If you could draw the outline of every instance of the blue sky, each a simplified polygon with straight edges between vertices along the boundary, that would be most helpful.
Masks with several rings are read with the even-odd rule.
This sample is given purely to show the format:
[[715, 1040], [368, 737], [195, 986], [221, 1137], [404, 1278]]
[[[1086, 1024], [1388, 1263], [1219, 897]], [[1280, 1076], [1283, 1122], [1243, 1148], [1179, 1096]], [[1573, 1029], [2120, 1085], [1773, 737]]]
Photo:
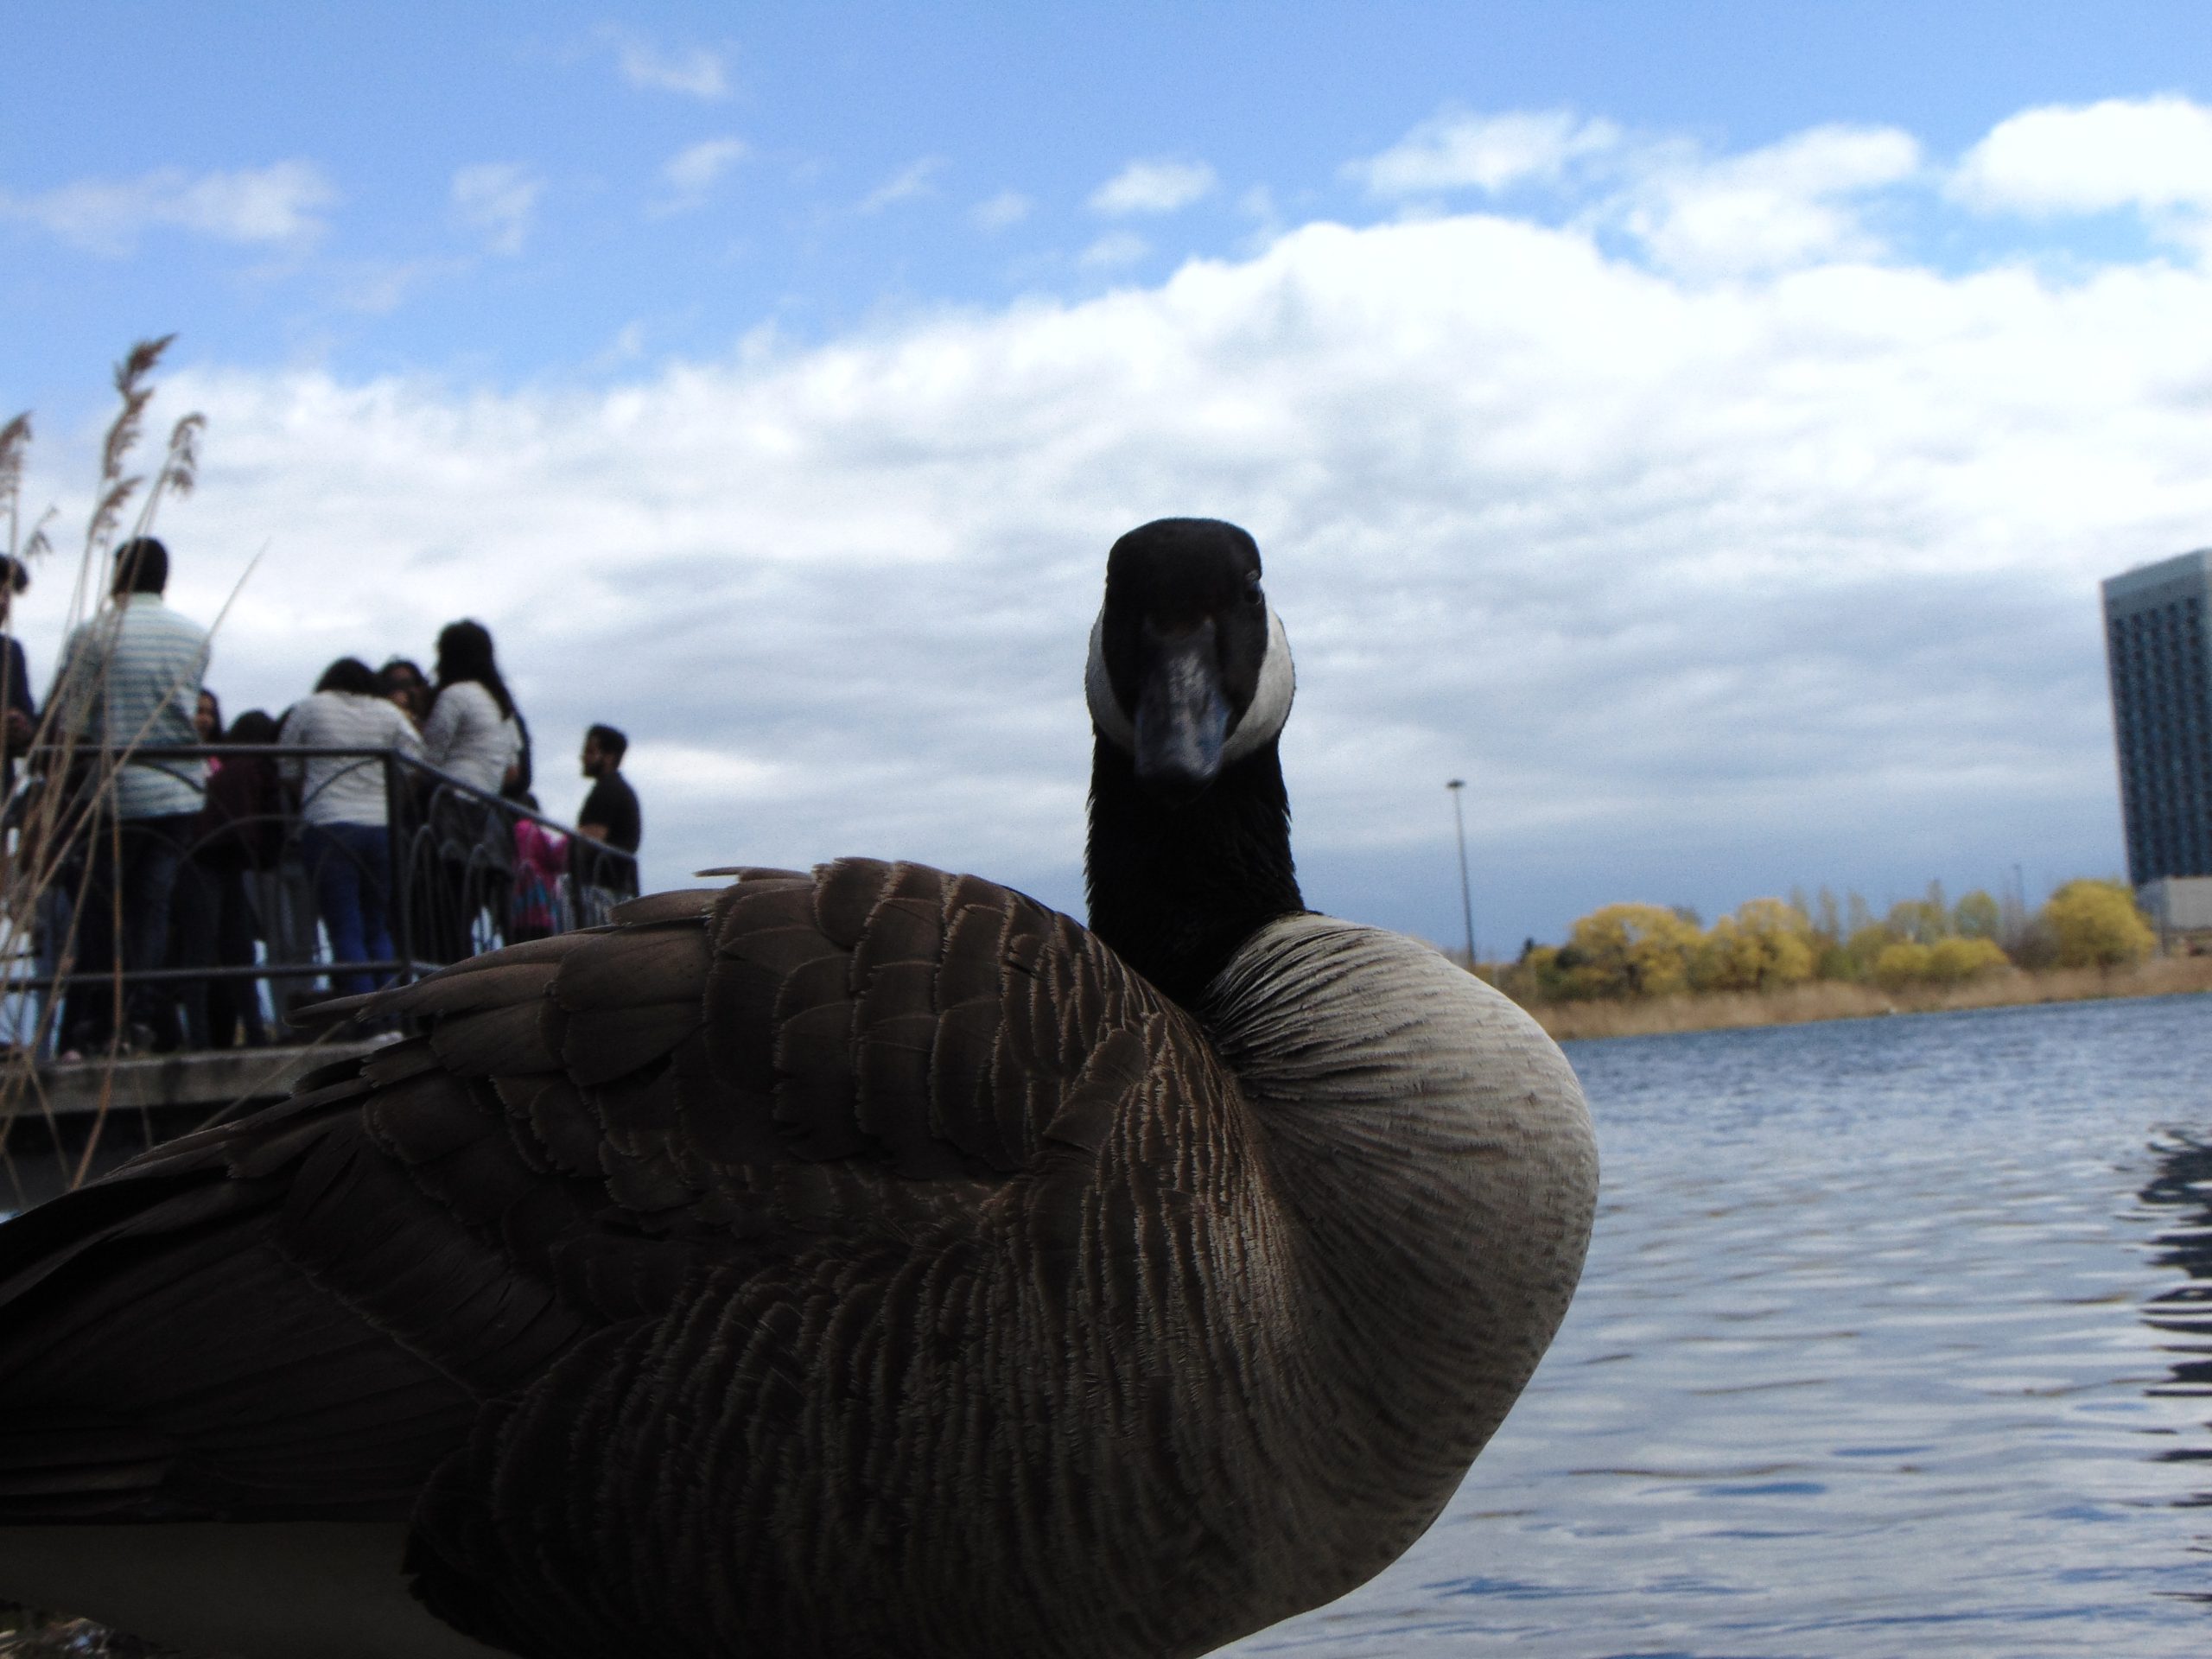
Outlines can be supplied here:
[[[164, 406], [211, 414], [202, 492], [162, 511], [204, 610], [266, 543], [213, 676], [235, 708], [293, 696], [330, 654], [411, 649], [463, 609], [492, 623], [548, 746], [607, 715], [639, 736], [656, 880], [726, 858], [902, 851], [1005, 875], [1075, 906], [1082, 750], [1073, 657], [1112, 535], [1159, 512], [1218, 511], [1262, 532], [1305, 675], [1288, 758], [1316, 901], [1443, 938], [1456, 931], [1443, 776], [1469, 773], [1481, 931], [1544, 936], [1614, 897], [1727, 906], [1797, 882], [1904, 893], [2115, 868], [2120, 858], [2094, 609], [2095, 576], [2212, 537], [2205, 481], [2212, 12], [2197, 6], [1526, 6], [149, 8], [10, 8], [0, 146], [0, 412], [37, 411], [31, 502], [79, 508], [109, 363], [134, 338], [175, 330]], [[22, 613], [35, 631], [68, 584], [51, 580]]]
[[[2190, 91], [2212, 58], [2212, 14], [2195, 6], [1602, 5], [803, 6], [605, 9], [539, 6], [10, 8], [10, 84], [0, 124], [7, 188], [20, 200], [86, 181], [247, 173], [296, 162], [316, 177], [300, 209], [312, 233], [247, 242], [156, 227], [131, 238], [137, 257], [64, 253], [19, 223], [5, 280], [12, 312], [41, 319], [9, 366], [42, 406], [82, 393], [83, 364], [111, 354], [118, 329], [187, 322], [179, 359], [268, 365], [313, 360], [355, 374], [430, 367], [472, 378], [607, 377], [639, 355], [716, 353], [768, 321], [799, 339], [828, 338], [888, 308], [1078, 292], [1166, 275], [1185, 255], [1236, 251], [1267, 223], [1376, 216], [1377, 204], [1340, 170], [1443, 108], [1566, 110], [1740, 151], [1827, 122], [1899, 125], [1937, 152], [1962, 149], [2017, 109], [2120, 92]], [[1173, 214], [1101, 215], [1085, 203], [1135, 157], [1204, 164], [1218, 182]], [[1970, 259], [2005, 245], [2008, 227], [1985, 223], [1965, 245], [1926, 226], [1930, 257]], [[474, 211], [454, 200], [457, 172], [502, 168]], [[1127, 261], [1083, 256], [1118, 231], [1148, 245]], [[664, 171], [689, 151], [696, 184], [671, 185]]]

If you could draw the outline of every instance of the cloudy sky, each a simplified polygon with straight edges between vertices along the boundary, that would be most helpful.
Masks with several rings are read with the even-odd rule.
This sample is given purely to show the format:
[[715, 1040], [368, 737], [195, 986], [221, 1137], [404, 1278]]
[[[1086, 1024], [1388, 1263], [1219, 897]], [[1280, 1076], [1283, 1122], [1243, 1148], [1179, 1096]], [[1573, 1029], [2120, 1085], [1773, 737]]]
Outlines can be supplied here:
[[209, 617], [261, 552], [221, 631], [212, 681], [232, 710], [288, 703], [334, 655], [426, 654], [440, 622], [470, 614], [491, 625], [538, 741], [548, 809], [575, 809], [565, 758], [591, 719], [628, 729], [656, 884], [710, 862], [878, 852], [983, 871], [1077, 909], [1088, 736], [1078, 673], [1106, 545], [1124, 528], [1168, 512], [1231, 517], [1258, 535], [1301, 672], [1286, 754], [1310, 900], [1450, 942], [1459, 929], [1447, 778], [1465, 777], [1477, 928], [1487, 954], [1618, 898], [1726, 907], [1799, 884], [1892, 897], [2118, 870], [2121, 861], [2095, 582], [2133, 564], [2212, 542], [2212, 8], [2179, 5], [1541, 5], [36, 7], [9, 5], [0, 153], [0, 415], [35, 411], [27, 507], [58, 504], [60, 549], [18, 615], [38, 675], [49, 670], [113, 359], [136, 338], [177, 333], [153, 420], [208, 414], [200, 491], [162, 510], [184, 608]]

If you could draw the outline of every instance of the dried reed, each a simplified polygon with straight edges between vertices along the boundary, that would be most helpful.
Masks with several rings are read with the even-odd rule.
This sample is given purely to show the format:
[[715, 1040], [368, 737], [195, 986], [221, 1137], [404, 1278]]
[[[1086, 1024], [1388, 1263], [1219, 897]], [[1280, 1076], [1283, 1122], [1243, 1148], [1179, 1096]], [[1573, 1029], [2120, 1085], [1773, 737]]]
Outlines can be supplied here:
[[[42, 899], [73, 874], [72, 913], [81, 910], [89, 889], [92, 860], [71, 857], [89, 830], [111, 835], [111, 856], [119, 854], [120, 823], [101, 804], [111, 798], [116, 779], [145, 739], [149, 723], [110, 750], [91, 731], [91, 715], [100, 707], [111, 649], [73, 653], [33, 731], [36, 779], [23, 800], [16, 832], [0, 842], [0, 963], [12, 966], [34, 957], [33, 938]], [[102, 443], [100, 472], [72, 588], [65, 637], [112, 647], [122, 607], [107, 603], [107, 566], [128, 502], [139, 500], [129, 536], [149, 535], [164, 498], [188, 493], [195, 483], [205, 416], [194, 411], [175, 423], [151, 482], [126, 470], [156, 390], [150, 378], [174, 335], [137, 344], [116, 368], [113, 380], [120, 404]], [[14, 1044], [0, 1064], [0, 1160], [5, 1160], [14, 1122], [34, 1102], [60, 1146], [61, 1142], [36, 1061], [48, 1042], [63, 999], [58, 991], [42, 998], [27, 1037], [18, 1000]], [[46, 528], [56, 514], [50, 507], [24, 535], [22, 524], [22, 482], [32, 427], [28, 412], [0, 429], [0, 502], [10, 555], [32, 569], [51, 550]], [[105, 1126], [124, 1027], [122, 966], [118, 950], [110, 984], [113, 1028], [98, 1105], [73, 1185], [88, 1171]], [[120, 883], [111, 884], [114, 938], [121, 939]], [[53, 967], [57, 978], [73, 971], [74, 954], [66, 948]], [[82, 672], [87, 656], [100, 666]]]

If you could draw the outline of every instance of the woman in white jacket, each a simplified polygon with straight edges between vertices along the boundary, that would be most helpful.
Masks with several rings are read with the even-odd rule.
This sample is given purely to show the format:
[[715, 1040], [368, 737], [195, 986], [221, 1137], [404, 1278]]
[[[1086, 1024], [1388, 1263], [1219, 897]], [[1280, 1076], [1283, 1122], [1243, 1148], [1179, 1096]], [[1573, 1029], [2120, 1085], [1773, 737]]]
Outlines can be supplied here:
[[[523, 748], [521, 721], [496, 664], [493, 639], [482, 624], [465, 620], [448, 624], [438, 636], [434, 697], [422, 732], [428, 762], [486, 796], [499, 797], [518, 768]], [[512, 846], [503, 814], [480, 797], [448, 791], [431, 813], [442, 871], [437, 914], [424, 917], [423, 933], [442, 962], [460, 959], [476, 950], [478, 912], [490, 904], [496, 915], [502, 911]]]
[[439, 635], [435, 694], [422, 735], [429, 763], [488, 794], [499, 795], [521, 753], [521, 728], [513, 702], [497, 668], [492, 637], [480, 623], [464, 620], [447, 626]]
[[[284, 776], [299, 790], [302, 850], [335, 964], [389, 960], [394, 956], [389, 919], [392, 878], [386, 766], [369, 758], [328, 757], [294, 758], [280, 763]], [[423, 747], [406, 715], [379, 695], [374, 672], [358, 658], [342, 658], [328, 666], [312, 693], [285, 716], [279, 741], [291, 746], [391, 750], [419, 759]], [[333, 974], [334, 988], [340, 994], [365, 993], [385, 976], [358, 972]]]

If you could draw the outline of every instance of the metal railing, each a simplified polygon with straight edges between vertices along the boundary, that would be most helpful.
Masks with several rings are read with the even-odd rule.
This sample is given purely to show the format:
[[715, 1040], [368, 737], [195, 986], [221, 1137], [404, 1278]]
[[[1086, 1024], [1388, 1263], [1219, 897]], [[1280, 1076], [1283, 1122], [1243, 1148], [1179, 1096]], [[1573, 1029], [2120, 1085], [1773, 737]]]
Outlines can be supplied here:
[[[286, 1014], [298, 1003], [416, 978], [447, 963], [505, 944], [596, 925], [637, 887], [633, 857], [556, 820], [391, 749], [259, 743], [136, 749], [122, 766], [219, 765], [227, 779], [210, 778], [202, 810], [189, 820], [117, 820], [97, 806], [69, 815], [79, 833], [38, 896], [31, 956], [8, 964], [0, 988], [19, 1011], [31, 999], [48, 1048], [67, 1050], [85, 1028], [111, 1026], [125, 1007], [175, 1014], [149, 1021], [160, 1047], [205, 1047], [280, 1039]], [[162, 961], [123, 966], [137, 917], [130, 910], [134, 859], [175, 860]], [[384, 824], [327, 823], [332, 785], [368, 766], [380, 771]], [[111, 786], [115, 758], [78, 749], [79, 772]], [[71, 788], [66, 776], [33, 777], [24, 789]], [[58, 994], [67, 1001], [60, 1020], [46, 1017], [42, 1003]], [[93, 934], [106, 939], [105, 961], [85, 961]], [[108, 906], [105, 926], [73, 912]]]

